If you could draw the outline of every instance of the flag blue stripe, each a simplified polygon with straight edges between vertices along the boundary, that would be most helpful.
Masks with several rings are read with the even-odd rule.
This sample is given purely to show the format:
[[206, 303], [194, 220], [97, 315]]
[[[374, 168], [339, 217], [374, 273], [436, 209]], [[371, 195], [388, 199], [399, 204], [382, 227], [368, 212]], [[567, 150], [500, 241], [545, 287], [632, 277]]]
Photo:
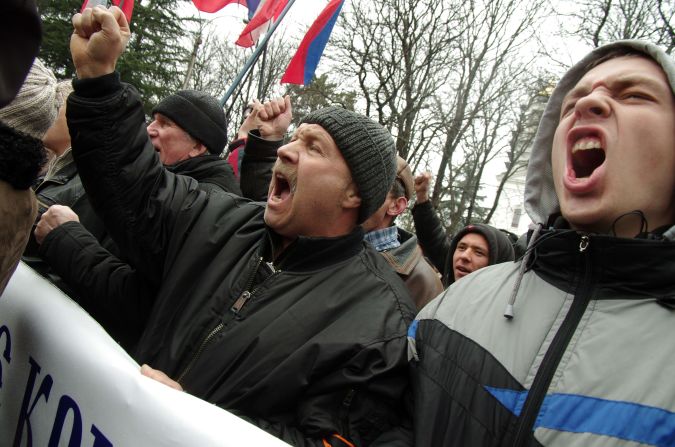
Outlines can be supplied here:
[[[545, 397], [534, 427], [539, 427], [570, 432], [597, 434], [662, 447], [675, 446], [675, 413], [661, 408], [648, 406], [630, 402], [615, 401], [586, 396], [570, 394], [552, 394]], [[488, 387], [484, 387], [501, 403], [516, 415], [519, 416], [528, 391], [518, 391]]]
[[309, 46], [304, 69], [304, 85], [308, 85], [310, 82], [313, 76], [324, 49], [326, 45], [344, 2], [341, 2], [340, 4], [321, 31], [314, 39]]
[[250, 21], [253, 17], [259, 5], [261, 0], [246, 0], [246, 2], [248, 10], [248, 18]]

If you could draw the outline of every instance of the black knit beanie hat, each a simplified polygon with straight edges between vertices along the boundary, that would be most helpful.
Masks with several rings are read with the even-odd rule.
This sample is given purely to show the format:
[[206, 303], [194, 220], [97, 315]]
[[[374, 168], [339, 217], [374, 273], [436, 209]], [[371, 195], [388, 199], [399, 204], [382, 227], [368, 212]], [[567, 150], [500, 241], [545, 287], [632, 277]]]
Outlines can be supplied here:
[[204, 92], [195, 90], [182, 90], [165, 98], [152, 110], [152, 114], [160, 113], [173, 121], [191, 136], [206, 146], [210, 154], [221, 154], [227, 142], [227, 137], [226, 133], [227, 127], [225, 115], [217, 99]]
[[396, 171], [395, 146], [391, 134], [381, 125], [364, 116], [340, 107], [332, 106], [312, 112], [305, 116], [301, 123], [318, 124], [330, 134], [346, 161], [358, 190], [362, 202], [359, 211], [358, 224], [362, 223], [376, 211], [383, 203], [394, 182]]

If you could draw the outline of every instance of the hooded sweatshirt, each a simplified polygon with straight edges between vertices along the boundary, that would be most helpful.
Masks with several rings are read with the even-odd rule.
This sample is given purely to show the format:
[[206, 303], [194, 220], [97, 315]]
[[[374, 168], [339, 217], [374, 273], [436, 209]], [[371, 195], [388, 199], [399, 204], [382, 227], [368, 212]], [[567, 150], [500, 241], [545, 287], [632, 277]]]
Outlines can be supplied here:
[[454, 278], [452, 261], [454, 252], [458, 243], [466, 234], [474, 232], [482, 235], [487, 240], [490, 252], [488, 265], [511, 261], [515, 259], [513, 246], [504, 232], [486, 224], [469, 224], [458, 232], [449, 243], [443, 224], [434, 210], [430, 201], [415, 204], [412, 210], [418, 241], [425, 255], [437, 269], [441, 272], [443, 285], [448, 286], [454, 282]]
[[619, 46], [634, 49], [654, 59], [665, 71], [671, 88], [675, 92], [674, 62], [656, 46], [636, 41], [621, 41], [597, 49], [569, 70], [555, 89], [543, 115], [533, 147], [526, 183], [526, 208], [534, 222], [540, 223], [531, 236], [526, 254], [518, 263], [506, 263], [484, 268], [453, 284], [446, 292], [422, 310], [408, 330], [412, 388], [414, 392], [414, 446], [604, 446], [675, 446], [675, 342], [675, 257], [674, 226], [640, 238], [621, 238], [566, 229], [566, 224], [544, 228], [542, 224], [560, 215], [559, 203], [553, 187], [551, 149], [563, 98], [589, 70], [588, 65]]
[[[469, 224], [459, 231], [453, 238], [451, 242], [449, 252], [450, 262], [446, 262], [449, 266], [450, 272], [452, 272], [452, 258], [458, 244], [465, 235], [472, 233], [476, 233], [482, 235], [487, 241], [489, 250], [488, 259], [488, 266], [500, 263], [514, 260], [514, 250], [512, 244], [505, 233], [489, 225], [478, 223], [476, 224]], [[454, 279], [450, 274], [448, 278], [450, 283], [454, 283]]]

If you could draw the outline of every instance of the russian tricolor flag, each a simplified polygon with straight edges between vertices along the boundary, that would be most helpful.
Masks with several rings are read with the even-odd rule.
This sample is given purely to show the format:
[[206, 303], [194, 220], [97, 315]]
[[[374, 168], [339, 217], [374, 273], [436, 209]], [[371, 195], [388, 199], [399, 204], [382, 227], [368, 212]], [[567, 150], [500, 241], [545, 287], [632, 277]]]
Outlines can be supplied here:
[[272, 22], [278, 18], [289, 0], [258, 0], [259, 4], [255, 13], [240, 35], [236, 44], [242, 47], [251, 47], [257, 42], [261, 34], [266, 32]]
[[315, 71], [339, 14], [345, 0], [331, 0], [312, 25], [303, 39], [296, 53], [291, 60], [281, 80], [281, 83], [286, 83], [307, 85], [311, 82]]
[[261, 0], [192, 0], [197, 9], [203, 12], [212, 13], [216, 12], [228, 5], [233, 3], [248, 7], [248, 18], [251, 19]]

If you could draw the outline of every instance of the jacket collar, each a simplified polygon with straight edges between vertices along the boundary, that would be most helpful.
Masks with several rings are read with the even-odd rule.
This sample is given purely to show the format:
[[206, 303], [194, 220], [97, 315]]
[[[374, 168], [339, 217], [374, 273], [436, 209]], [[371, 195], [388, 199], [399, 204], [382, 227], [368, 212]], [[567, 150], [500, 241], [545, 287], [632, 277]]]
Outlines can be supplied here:
[[422, 258], [422, 253], [421, 249], [418, 245], [416, 236], [407, 232], [401, 228], [397, 227], [399, 239], [401, 243], [399, 247], [379, 253], [386, 259], [389, 264], [398, 274], [408, 276]]
[[[329, 238], [300, 236], [287, 247], [274, 261], [275, 267], [287, 271], [308, 271], [319, 270], [346, 260], [358, 254], [364, 249], [363, 236], [363, 229], [358, 225], [351, 233], [342, 236]], [[272, 248], [280, 245], [281, 237], [268, 227], [267, 236], [264, 240], [260, 250], [261, 256], [267, 261], [272, 260]]]
[[52, 184], [62, 185], [69, 182], [72, 178], [76, 176], [78, 172], [72, 155], [72, 151], [69, 148], [63, 155], [54, 160], [50, 167], [42, 182], [37, 186], [35, 192], [38, 192], [48, 185], [54, 185]]
[[212, 183], [220, 186], [224, 189], [229, 190], [231, 175], [230, 167], [226, 160], [222, 159], [217, 155], [209, 154], [206, 154], [195, 157], [186, 159], [175, 164], [165, 166], [168, 171], [175, 173], [191, 177], [201, 183]]
[[[585, 234], [572, 230], [563, 230], [554, 229], [542, 231], [535, 245], [531, 258], [532, 262], [529, 266], [543, 279], [561, 289], [573, 293], [586, 269], [590, 267], [595, 291], [594, 296], [599, 299], [606, 298], [616, 298], [622, 294], [628, 296], [660, 299], [672, 295], [675, 288], [675, 242], [662, 239], [628, 238], [619, 238], [605, 235]], [[582, 237], [588, 237], [588, 245], [582, 251], [580, 245]]]

